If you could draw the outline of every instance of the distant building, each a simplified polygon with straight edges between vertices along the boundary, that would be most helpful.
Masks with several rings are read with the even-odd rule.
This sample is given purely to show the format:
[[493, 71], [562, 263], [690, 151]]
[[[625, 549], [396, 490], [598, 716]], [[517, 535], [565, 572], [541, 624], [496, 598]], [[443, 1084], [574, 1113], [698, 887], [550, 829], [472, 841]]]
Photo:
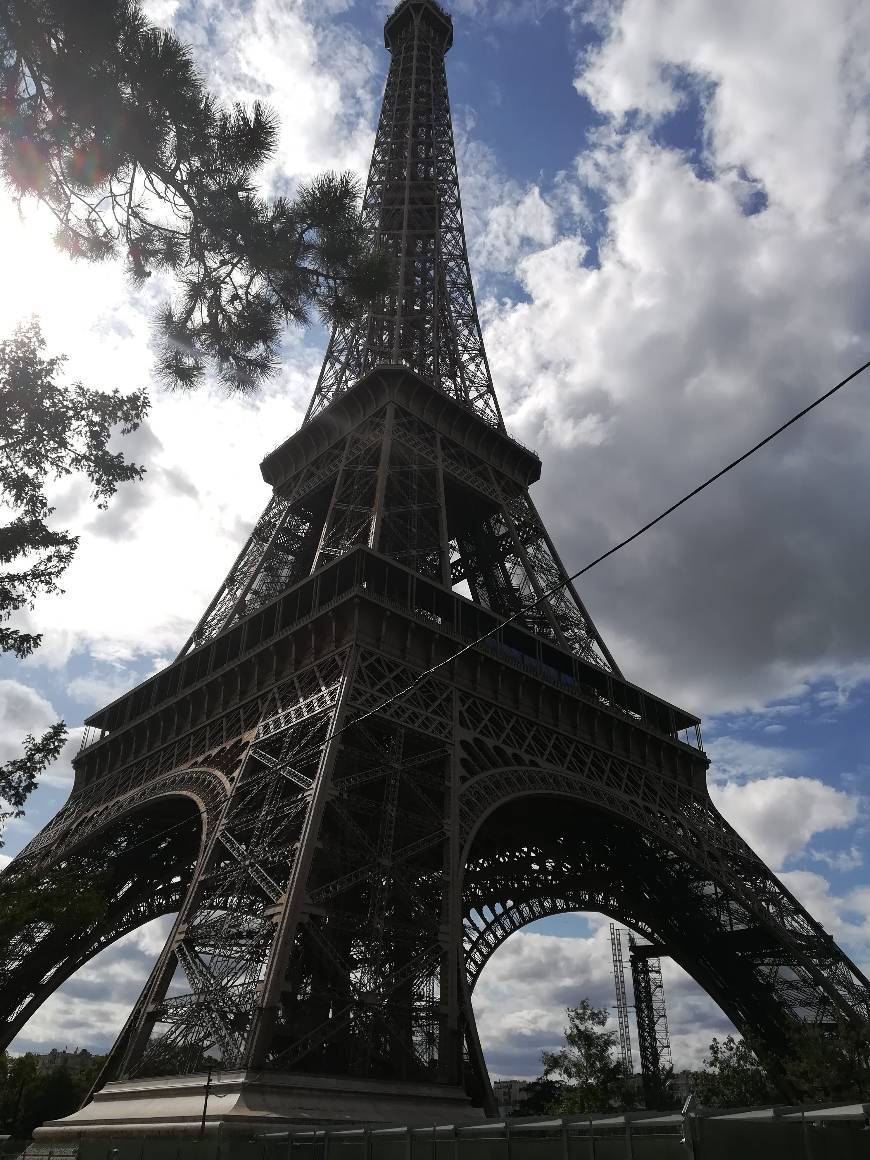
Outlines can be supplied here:
[[77, 1049], [73, 1051], [53, 1049], [51, 1051], [41, 1054], [30, 1052], [26, 1053], [36, 1064], [40, 1071], [46, 1071], [61, 1066], [65, 1067], [71, 1072], [77, 1072], [85, 1070], [96, 1064], [102, 1058], [84, 1049]]
[[527, 1098], [527, 1081], [512, 1079], [501, 1079], [493, 1082], [493, 1090], [497, 1104], [499, 1116], [508, 1117], [512, 1115], [522, 1114], [522, 1106]]

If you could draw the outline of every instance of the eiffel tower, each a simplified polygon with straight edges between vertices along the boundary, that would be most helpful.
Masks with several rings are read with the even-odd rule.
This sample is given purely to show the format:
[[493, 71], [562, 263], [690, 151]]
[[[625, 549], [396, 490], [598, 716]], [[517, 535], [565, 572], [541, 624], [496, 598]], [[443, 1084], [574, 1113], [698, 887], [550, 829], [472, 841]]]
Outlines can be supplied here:
[[160, 915], [177, 914], [170, 937], [112, 1051], [91, 1104], [41, 1131], [48, 1136], [126, 1130], [199, 1131], [247, 1131], [254, 1125], [341, 1120], [454, 1122], [495, 1110], [472, 1007], [472, 991], [488, 958], [515, 930], [546, 915], [591, 909], [626, 925], [685, 968], [737, 1026], [781, 1061], [796, 1022], [866, 1021], [870, 1010], [868, 980], [711, 805], [698, 718], [625, 680], [568, 576], [528, 492], [542, 471], [538, 457], [507, 434], [495, 395], [477, 314], [465, 243], [444, 60], [453, 38], [452, 19], [433, 0], [403, 0], [384, 26], [391, 61], [363, 207], [363, 224], [393, 261], [394, 284], [357, 325], [334, 331], [304, 425], [261, 463], [273, 497], [202, 619], [173, 663], [90, 718], [70, 800], [16, 860], [35, 868], [74, 863], [101, 867], [107, 911], [75, 932], [31, 923], [12, 940], [1, 966], [7, 1042], [63, 981], [112, 941]]

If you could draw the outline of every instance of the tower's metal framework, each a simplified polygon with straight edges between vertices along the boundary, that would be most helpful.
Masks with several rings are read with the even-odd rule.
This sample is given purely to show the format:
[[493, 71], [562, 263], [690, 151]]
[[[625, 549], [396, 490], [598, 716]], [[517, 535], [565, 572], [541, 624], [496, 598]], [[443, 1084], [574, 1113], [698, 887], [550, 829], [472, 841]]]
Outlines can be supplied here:
[[[178, 912], [172, 933], [111, 1054], [104, 1078], [189, 1073], [214, 1060], [226, 1069], [466, 1086], [492, 1107], [470, 996], [484, 962], [505, 937], [531, 919], [564, 910], [599, 909], [662, 947], [704, 986], [737, 1026], [761, 1038], [776, 1059], [795, 1021], [868, 1018], [868, 981], [717, 812], [709, 797], [697, 718], [625, 681], [574, 589], [529, 494], [541, 463], [505, 433], [487, 366], [467, 261], [444, 67], [453, 24], [433, 0], [404, 0], [385, 24], [392, 59], [365, 200], [364, 222], [394, 261], [394, 285], [357, 326], [334, 333], [306, 422], [261, 465], [274, 496], [212, 603], [175, 662], [91, 717], [70, 800], [16, 860], [37, 867], [87, 858], [113, 872], [106, 912], [72, 935], [47, 923], [26, 925], [0, 954], [0, 996], [7, 1042], [64, 979], [111, 941], [156, 915]], [[453, 590], [465, 580], [471, 600]]]
[[659, 949], [629, 932], [629, 952], [645, 1106], [650, 1109], [667, 1107], [666, 1087], [673, 1065]]
[[609, 927], [611, 943], [615, 995], [621, 1060], [627, 1076], [633, 1075], [634, 1070], [627, 997], [625, 982], [625, 965], [622, 938], [622, 930], [616, 923], [611, 923]]

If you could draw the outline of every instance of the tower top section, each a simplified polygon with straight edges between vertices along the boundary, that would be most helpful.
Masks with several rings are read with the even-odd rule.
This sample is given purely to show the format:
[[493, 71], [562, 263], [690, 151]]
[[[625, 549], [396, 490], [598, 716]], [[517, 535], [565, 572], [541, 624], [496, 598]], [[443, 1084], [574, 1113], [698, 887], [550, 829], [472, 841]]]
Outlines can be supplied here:
[[444, 8], [433, 0], [403, 0], [386, 22], [384, 32], [386, 47], [392, 52], [408, 29], [416, 24], [423, 24], [443, 53], [449, 50], [453, 42], [453, 26], [451, 18]]
[[388, 289], [373, 297], [362, 316], [335, 327], [306, 419], [310, 420], [377, 367], [400, 367], [409, 370], [501, 431], [504, 427], [493, 386], [474, 296], [463, 224], [444, 55], [454, 39], [451, 17], [435, 0], [403, 0], [385, 23], [385, 39], [391, 58], [360, 220], [361, 227], [390, 270]]

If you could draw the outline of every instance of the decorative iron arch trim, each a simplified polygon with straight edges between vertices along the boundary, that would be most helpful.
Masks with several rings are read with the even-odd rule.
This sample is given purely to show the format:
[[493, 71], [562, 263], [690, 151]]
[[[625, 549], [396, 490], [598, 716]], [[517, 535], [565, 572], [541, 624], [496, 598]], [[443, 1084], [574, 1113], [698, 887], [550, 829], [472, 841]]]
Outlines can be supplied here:
[[[870, 1022], [870, 983], [831, 938], [717, 811], [708, 795], [656, 775], [658, 794], [652, 799], [640, 792], [634, 794], [580, 774], [531, 763], [491, 769], [467, 781], [459, 790], [459, 813], [463, 844], [458, 870], [464, 886], [464, 873], [475, 839], [488, 818], [507, 802], [533, 796], [559, 796], [588, 804], [635, 826], [701, 870], [733, 902], [755, 920], [797, 961], [791, 966], [804, 972], [806, 980], [850, 1021]], [[621, 768], [625, 775], [624, 786], [643, 773], [649, 780], [653, 773], [611, 756], [607, 769]], [[670, 814], [670, 825], [663, 821]]]
[[26, 849], [20, 857], [20, 862], [38, 864], [44, 860], [54, 862], [69, 856], [97, 838], [111, 827], [136, 814], [145, 812], [155, 804], [173, 797], [183, 797], [194, 802], [200, 817], [201, 836], [197, 862], [201, 859], [208, 838], [229, 795], [230, 783], [226, 775], [204, 764], [167, 773], [112, 800], [98, 805], [90, 811], [75, 818], [66, 833], [47, 851], [48, 857], [40, 857], [40, 851], [28, 856]]
[[[599, 901], [578, 895], [573, 897], [537, 897], [514, 903], [504, 908], [482, 928], [478, 929], [469, 951], [464, 954], [464, 960], [469, 989], [471, 995], [483, 970], [490, 958], [512, 935], [530, 924], [555, 914], [574, 913], [592, 911], [602, 913], [635, 930], [652, 941], [656, 939], [657, 932], [636, 915], [629, 916], [614, 905], [603, 911]], [[465, 915], [463, 922], [464, 929], [468, 930], [469, 915]], [[533, 907], [540, 907], [540, 912], [534, 912]]]

